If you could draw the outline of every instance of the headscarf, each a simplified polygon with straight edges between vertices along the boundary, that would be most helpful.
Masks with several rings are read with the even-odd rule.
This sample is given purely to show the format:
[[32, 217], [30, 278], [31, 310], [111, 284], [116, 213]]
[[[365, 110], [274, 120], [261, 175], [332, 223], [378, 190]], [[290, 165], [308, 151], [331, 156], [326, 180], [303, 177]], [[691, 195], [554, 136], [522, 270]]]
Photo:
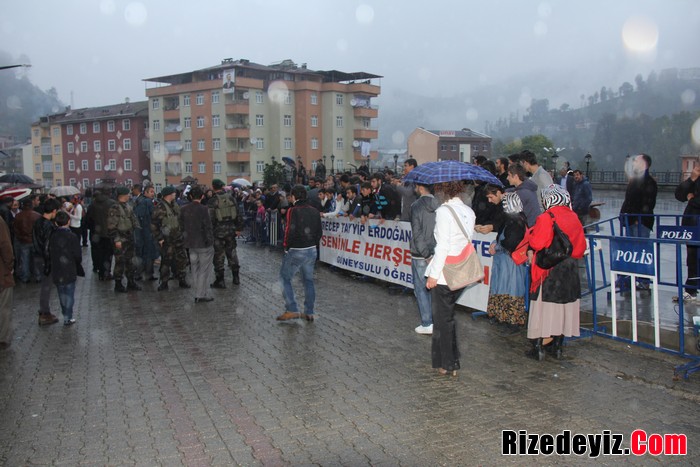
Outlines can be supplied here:
[[514, 192], [508, 192], [504, 194], [502, 201], [504, 212], [511, 214], [523, 212], [522, 200], [518, 194]]
[[545, 210], [548, 210], [555, 206], [570, 206], [571, 200], [567, 190], [556, 184], [552, 184], [542, 190], [541, 195], [542, 203]]

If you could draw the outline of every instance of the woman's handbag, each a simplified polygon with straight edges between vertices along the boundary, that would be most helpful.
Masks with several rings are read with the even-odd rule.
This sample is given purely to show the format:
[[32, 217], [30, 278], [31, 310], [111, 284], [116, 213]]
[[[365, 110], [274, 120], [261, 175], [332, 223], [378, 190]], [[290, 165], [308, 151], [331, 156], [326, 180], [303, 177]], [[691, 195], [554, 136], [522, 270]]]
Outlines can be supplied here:
[[570, 257], [573, 249], [571, 242], [567, 235], [559, 228], [554, 217], [550, 211], [549, 214], [552, 218], [553, 222], [553, 238], [550, 246], [537, 252], [535, 261], [536, 265], [542, 269], [550, 269], [560, 263], [564, 260]]
[[525, 263], [528, 259], [529, 240], [527, 234], [511, 254], [511, 258], [516, 265], [521, 265]]
[[468, 243], [460, 254], [456, 256], [447, 256], [442, 272], [447, 284], [448, 288], [453, 291], [461, 289], [469, 285], [482, 280], [484, 277], [484, 271], [479, 259], [479, 257], [467, 233], [452, 207], [447, 206], [467, 239]]

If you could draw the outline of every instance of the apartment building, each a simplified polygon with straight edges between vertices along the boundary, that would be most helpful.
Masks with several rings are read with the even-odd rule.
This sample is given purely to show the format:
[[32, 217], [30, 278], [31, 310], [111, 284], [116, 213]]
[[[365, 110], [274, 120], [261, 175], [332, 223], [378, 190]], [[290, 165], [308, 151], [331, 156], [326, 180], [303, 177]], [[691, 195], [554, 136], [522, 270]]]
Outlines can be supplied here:
[[35, 181], [47, 187], [66, 185], [75, 186], [83, 190], [105, 182], [121, 185], [132, 185], [150, 177], [150, 168], [148, 134], [148, 103], [144, 101], [132, 103], [127, 101], [116, 105], [78, 109], [68, 109], [64, 112], [43, 117], [32, 125], [32, 137], [34, 172]]
[[419, 163], [423, 163], [441, 160], [457, 160], [471, 163], [476, 156], [491, 157], [491, 146], [492, 138], [486, 135], [467, 128], [459, 130], [429, 130], [419, 127], [410, 134], [407, 143], [408, 154]]
[[210, 185], [215, 178], [227, 181], [241, 177], [253, 181], [262, 181], [265, 165], [274, 161], [281, 162], [283, 157], [302, 162], [307, 169], [315, 167], [316, 161], [326, 156], [327, 170], [341, 171], [378, 155], [372, 144], [378, 137], [376, 126], [378, 110], [371, 100], [380, 94], [379, 76], [363, 72], [313, 71], [290, 60], [267, 66], [244, 60], [225, 59], [218, 65], [205, 69], [146, 79], [151, 135], [152, 174], [156, 188], [175, 183], [186, 177], [192, 177], [199, 183]]

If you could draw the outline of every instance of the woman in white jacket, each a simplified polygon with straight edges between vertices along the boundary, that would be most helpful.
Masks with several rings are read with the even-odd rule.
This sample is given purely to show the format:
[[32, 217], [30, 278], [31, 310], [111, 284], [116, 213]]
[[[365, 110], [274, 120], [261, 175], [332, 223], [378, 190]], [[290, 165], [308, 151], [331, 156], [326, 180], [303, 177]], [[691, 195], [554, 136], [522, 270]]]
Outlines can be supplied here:
[[[472, 239], [475, 222], [475, 214], [469, 206], [465, 205], [460, 197], [466, 188], [462, 181], [454, 181], [436, 184], [434, 188], [436, 196], [444, 202], [436, 211], [436, 220], [434, 235], [437, 242], [434, 255], [426, 271], [426, 287], [431, 290], [433, 321], [432, 348], [432, 367], [437, 369], [439, 374], [444, 375], [451, 374], [455, 377], [460, 365], [459, 359], [460, 355], [457, 343], [455, 316], [454, 312], [455, 304], [463, 289], [451, 291], [447, 285], [442, 272], [447, 256], [458, 256]], [[467, 238], [452, 214], [452, 209], [468, 234]]]

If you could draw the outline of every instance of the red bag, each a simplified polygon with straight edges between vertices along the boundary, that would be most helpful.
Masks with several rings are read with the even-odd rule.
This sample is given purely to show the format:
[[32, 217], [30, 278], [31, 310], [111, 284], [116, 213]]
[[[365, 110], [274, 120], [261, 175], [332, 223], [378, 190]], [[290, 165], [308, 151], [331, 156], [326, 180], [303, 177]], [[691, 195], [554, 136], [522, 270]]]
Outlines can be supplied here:
[[528, 256], [527, 254], [529, 246], [529, 241], [527, 235], [526, 235], [516, 248], [511, 254], [511, 257], [515, 264], [518, 265], [524, 264], [528, 260]]

